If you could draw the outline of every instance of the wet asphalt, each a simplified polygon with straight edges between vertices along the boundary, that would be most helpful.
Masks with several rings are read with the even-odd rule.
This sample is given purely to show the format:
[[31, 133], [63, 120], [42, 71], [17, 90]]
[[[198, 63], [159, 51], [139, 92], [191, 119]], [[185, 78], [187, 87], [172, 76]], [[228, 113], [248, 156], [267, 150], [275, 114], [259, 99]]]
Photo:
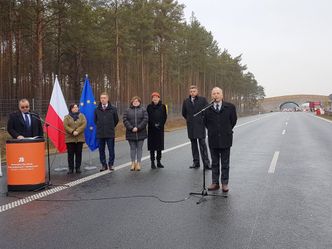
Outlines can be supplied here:
[[[202, 169], [188, 169], [192, 162], [190, 144], [163, 154], [163, 161], [165, 169], [150, 170], [149, 160], [144, 160], [142, 172], [130, 172], [128, 167], [122, 169], [25, 205], [0, 213], [0, 249], [32, 248], [160, 248], [279, 248], [332, 248], [332, 127], [332, 123], [326, 122], [306, 113], [273, 113], [238, 119], [238, 125], [234, 131], [234, 144], [231, 151], [230, 190], [227, 198], [223, 197], [221, 192], [215, 191], [222, 196], [207, 196], [205, 201], [197, 206], [198, 197], [189, 196], [189, 192], [200, 192], [202, 188]], [[86, 171], [80, 176], [67, 176], [65, 172], [55, 172], [54, 168], [66, 165], [66, 155], [57, 155], [52, 166], [52, 183], [56, 185], [65, 183], [97, 172], [99, 170]], [[166, 133], [166, 149], [188, 142], [185, 129]], [[116, 166], [129, 162], [129, 147], [126, 141], [116, 143]], [[10, 197], [0, 196], [0, 205], [34, 193], [20, 193], [10, 192]], [[98, 152], [90, 153], [91, 164], [100, 167], [98, 160]], [[274, 173], [268, 173], [275, 153], [279, 152]], [[206, 174], [207, 185], [211, 183], [211, 171]], [[86, 151], [84, 161], [87, 165], [90, 157]], [[0, 181], [4, 182], [4, 177], [0, 177]]]

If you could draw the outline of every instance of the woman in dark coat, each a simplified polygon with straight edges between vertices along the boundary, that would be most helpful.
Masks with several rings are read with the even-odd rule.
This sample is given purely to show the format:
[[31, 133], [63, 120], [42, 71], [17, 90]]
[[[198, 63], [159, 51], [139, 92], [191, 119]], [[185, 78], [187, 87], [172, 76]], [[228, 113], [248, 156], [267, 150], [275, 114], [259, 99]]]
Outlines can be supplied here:
[[140, 171], [141, 167], [140, 165], [142, 156], [142, 149], [144, 141], [147, 137], [147, 132], [146, 128], [148, 121], [148, 115], [146, 110], [141, 105], [141, 99], [136, 96], [131, 99], [130, 106], [123, 115], [123, 122], [126, 129], [126, 140], [128, 140], [130, 147], [130, 152], [132, 165], [131, 166], [131, 171]]
[[149, 119], [148, 126], [148, 149], [150, 152], [151, 168], [154, 169], [156, 168], [155, 161], [155, 151], [157, 151], [157, 168], [165, 168], [161, 163], [162, 150], [164, 150], [164, 126], [167, 119], [167, 113], [166, 106], [161, 102], [160, 98], [160, 94], [154, 91], [151, 96], [152, 98], [152, 103], [148, 105], [147, 110]]

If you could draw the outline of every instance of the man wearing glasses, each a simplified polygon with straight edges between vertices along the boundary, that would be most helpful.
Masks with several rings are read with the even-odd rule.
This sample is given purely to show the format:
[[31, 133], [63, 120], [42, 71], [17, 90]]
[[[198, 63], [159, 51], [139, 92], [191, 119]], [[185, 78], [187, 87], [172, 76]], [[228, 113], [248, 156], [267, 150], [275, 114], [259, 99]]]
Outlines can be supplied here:
[[40, 119], [38, 115], [34, 113], [30, 113], [29, 101], [26, 99], [21, 99], [18, 105], [19, 109], [20, 110], [10, 114], [9, 119], [7, 125], [7, 130], [8, 132], [13, 138], [18, 139], [22, 139], [26, 137], [28, 137], [43, 136], [43, 132], [42, 125]]

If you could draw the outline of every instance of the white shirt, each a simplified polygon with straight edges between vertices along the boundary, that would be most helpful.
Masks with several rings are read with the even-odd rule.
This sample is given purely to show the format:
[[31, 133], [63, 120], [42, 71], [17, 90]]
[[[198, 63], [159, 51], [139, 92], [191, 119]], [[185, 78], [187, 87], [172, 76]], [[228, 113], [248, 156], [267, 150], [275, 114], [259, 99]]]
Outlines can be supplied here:
[[25, 113], [23, 112], [21, 112], [23, 117], [23, 120], [26, 120], [26, 117], [28, 118], [29, 126], [31, 126], [31, 118], [29, 112], [26, 116]]
[[219, 112], [222, 105], [222, 101], [219, 102], [214, 102], [214, 108], [217, 109], [217, 104], [218, 106], [218, 110]]

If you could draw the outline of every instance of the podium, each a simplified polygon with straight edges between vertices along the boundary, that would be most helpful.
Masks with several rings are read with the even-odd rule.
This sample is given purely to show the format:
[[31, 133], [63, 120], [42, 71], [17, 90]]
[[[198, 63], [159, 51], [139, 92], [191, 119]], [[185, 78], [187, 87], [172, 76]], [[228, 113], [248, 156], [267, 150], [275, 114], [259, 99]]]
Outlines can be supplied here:
[[45, 186], [45, 177], [46, 173], [45, 162], [45, 142], [44, 138], [38, 138], [11, 139], [6, 141], [6, 149], [7, 171], [7, 179], [8, 191], [29, 191], [38, 189]]

